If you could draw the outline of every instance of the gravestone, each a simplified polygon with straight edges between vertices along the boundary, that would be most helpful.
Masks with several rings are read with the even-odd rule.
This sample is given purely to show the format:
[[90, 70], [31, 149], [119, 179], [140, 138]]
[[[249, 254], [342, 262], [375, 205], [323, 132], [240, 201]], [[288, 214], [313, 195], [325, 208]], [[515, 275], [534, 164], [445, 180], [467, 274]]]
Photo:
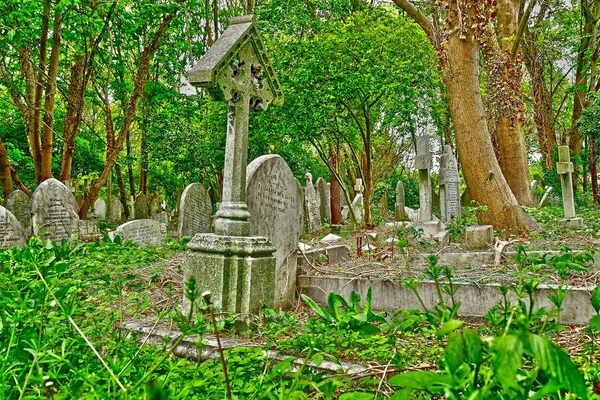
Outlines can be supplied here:
[[531, 190], [533, 198], [534, 204], [538, 204], [539, 202], [539, 197], [537, 191], [538, 184], [538, 180], [535, 179], [531, 181]]
[[16, 246], [21, 247], [25, 247], [26, 243], [26, 237], [21, 225], [17, 218], [6, 208], [0, 205], [0, 249], [9, 249]]
[[105, 200], [101, 198], [99, 198], [95, 201], [94, 205], [94, 209], [93, 214], [94, 217], [102, 220], [106, 219], [106, 211], [107, 206]]
[[268, 238], [276, 250], [275, 255], [276, 260], [275, 307], [289, 308], [293, 305], [296, 286], [297, 256], [296, 247], [299, 239], [303, 232], [304, 216], [302, 193], [298, 188], [299, 184], [286, 162], [278, 155], [273, 154], [262, 156], [252, 161], [247, 168], [246, 199], [250, 215], [250, 234]]
[[557, 162], [557, 173], [560, 177], [564, 215], [565, 218], [559, 221], [571, 228], [581, 227], [583, 224], [583, 218], [577, 218], [575, 214], [574, 197], [572, 183], [572, 174], [574, 170], [572, 161], [570, 162], [569, 146], [558, 146], [559, 154], [559, 162]]
[[150, 200], [149, 205], [149, 217], [152, 218], [157, 213], [159, 209], [160, 203], [159, 199], [156, 197], [154, 197]]
[[331, 198], [329, 185], [323, 178], [319, 177], [316, 182], [316, 188], [320, 202], [320, 213], [321, 221], [325, 223], [331, 223], [332, 219], [331, 204]]
[[75, 199], [69, 190], [59, 181], [52, 178], [41, 183], [34, 192], [30, 204], [30, 212], [32, 215], [32, 222], [34, 234], [40, 236], [43, 240], [48, 239], [60, 244], [63, 238], [70, 241], [72, 235], [78, 231], [78, 224], [79, 218], [77, 212], [77, 205]]
[[135, 197], [134, 210], [134, 219], [147, 219], [149, 215], [149, 206], [147, 197], [142, 191]]
[[96, 222], [96, 220], [79, 220], [78, 225], [78, 230], [80, 235], [83, 236], [88, 236], [97, 234], [99, 231]]
[[114, 241], [114, 236], [119, 236], [124, 240], [130, 240], [141, 245], [147, 245], [158, 246], [164, 241], [165, 235], [160, 229], [160, 225], [158, 221], [149, 219], [141, 219], [139, 220], [130, 221], [117, 227], [115, 231], [110, 233]]
[[419, 222], [427, 222], [432, 220], [432, 202], [431, 183], [430, 170], [432, 166], [432, 156], [429, 149], [428, 135], [417, 136], [417, 154], [415, 158], [415, 167], [418, 171], [419, 175], [419, 197], [420, 201], [419, 218]]
[[305, 198], [308, 216], [309, 228], [311, 231], [319, 229], [322, 227], [320, 209], [320, 201], [314, 186], [312, 182], [312, 174], [308, 172], [305, 175]]
[[[266, 237], [250, 236], [250, 216], [246, 202], [246, 171], [248, 151], [248, 123], [250, 111], [265, 111], [271, 103], [278, 105], [283, 104], [283, 93], [256, 26], [254, 16], [232, 17], [229, 27], [206, 52], [189, 72], [188, 79], [193, 86], [204, 88], [213, 100], [228, 100], [227, 130], [222, 199], [215, 218], [215, 234], [196, 234], [188, 246], [191, 251], [187, 253], [184, 269], [184, 280], [195, 277], [200, 292], [210, 291], [215, 308], [222, 312], [234, 312], [240, 314], [239, 324], [248, 327], [250, 315], [258, 315], [263, 305], [272, 308], [274, 304], [276, 259], [273, 255], [275, 249]], [[190, 312], [189, 301], [184, 297], [183, 312]]]
[[30, 198], [26, 194], [20, 190], [15, 190], [7, 195], [4, 202], [4, 206], [15, 216], [20, 223], [22, 228], [26, 235], [32, 235], [32, 230], [31, 215], [29, 209]]
[[547, 200], [549, 196], [553, 189], [553, 187], [549, 186], [547, 186], [545, 191], [541, 199], [538, 204], [538, 208], [539, 208], [543, 207]]
[[162, 211], [154, 215], [153, 219], [154, 219], [159, 222], [161, 234], [162, 233], [166, 234], [169, 220], [169, 217], [166, 211]]
[[440, 194], [440, 206], [441, 218], [443, 222], [450, 222], [452, 218], [459, 218], [461, 214], [460, 193], [460, 177], [458, 171], [458, 167], [456, 159], [453, 154], [451, 146], [446, 145], [444, 153], [441, 158], [440, 163], [440, 171], [438, 179]]
[[111, 200], [111, 210], [109, 218], [114, 221], [121, 221], [121, 217], [123, 212], [123, 207], [121, 202], [119, 198], [115, 198]]
[[405, 194], [404, 187], [402, 181], [398, 181], [396, 187], [396, 193], [395, 216], [395, 221], [403, 221], [406, 219], [405, 208]]
[[198, 233], [210, 232], [212, 209], [210, 198], [204, 186], [200, 183], [193, 183], [186, 187], [181, 197], [179, 217], [178, 230], [180, 237], [187, 236], [193, 236]]
[[364, 222], [364, 199], [362, 193], [358, 193], [355, 197], [350, 206], [350, 208], [351, 206], [353, 211], [358, 225], [362, 225]]

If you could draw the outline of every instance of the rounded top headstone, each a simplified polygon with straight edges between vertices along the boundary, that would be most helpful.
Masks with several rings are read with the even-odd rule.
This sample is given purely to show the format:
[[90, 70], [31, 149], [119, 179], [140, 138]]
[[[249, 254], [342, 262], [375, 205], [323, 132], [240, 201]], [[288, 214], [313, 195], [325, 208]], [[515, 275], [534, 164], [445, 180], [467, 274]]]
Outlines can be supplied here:
[[30, 204], [30, 211], [32, 215], [32, 222], [35, 234], [40, 236], [44, 239], [49, 239], [59, 244], [64, 239], [70, 240], [72, 234], [77, 233], [79, 218], [77, 212], [77, 204], [75, 198], [65, 185], [56, 179], [52, 178], [41, 183], [34, 192]]
[[181, 196], [179, 215], [179, 224], [178, 229], [180, 236], [193, 236], [198, 233], [210, 232], [212, 209], [212, 205], [207, 191], [201, 183], [192, 183], [186, 187]]
[[6, 208], [0, 205], [0, 249], [9, 249], [15, 246], [25, 247], [25, 233], [16, 217]]

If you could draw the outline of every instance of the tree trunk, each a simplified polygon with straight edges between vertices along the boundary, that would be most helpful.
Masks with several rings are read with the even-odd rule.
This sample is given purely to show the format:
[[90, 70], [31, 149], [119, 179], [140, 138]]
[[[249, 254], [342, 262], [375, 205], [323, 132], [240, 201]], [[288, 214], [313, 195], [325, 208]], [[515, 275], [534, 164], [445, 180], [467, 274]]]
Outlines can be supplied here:
[[478, 45], [471, 32], [467, 32], [463, 40], [455, 34], [451, 35], [445, 47], [446, 59], [441, 62], [443, 75], [447, 90], [450, 109], [455, 130], [457, 148], [465, 179], [471, 195], [478, 206], [487, 206], [487, 211], [481, 210], [478, 214], [479, 224], [492, 224], [494, 229], [507, 233], [525, 233], [534, 228], [535, 224], [523, 211], [503, 175], [493, 150], [486, 122], [479, 81]]
[[[127, 166], [129, 186], [130, 196], [133, 196], [135, 199], [136, 193], [135, 182], [134, 180], [133, 167], [130, 161]], [[131, 136], [131, 132], [127, 131], [126, 138], [126, 150], [127, 158], [131, 161], [132, 153]]]
[[129, 208], [127, 202], [127, 196], [124, 184], [121, 167], [118, 163], [115, 163], [115, 172], [119, 189], [120, 199], [122, 205], [124, 210], [126, 220], [130, 219], [130, 215]]
[[12, 181], [10, 164], [8, 158], [7, 150], [0, 139], [0, 182], [4, 198], [10, 193], [14, 191], [14, 187]]
[[[343, 221], [341, 210], [341, 186], [334, 174], [330, 172], [330, 182], [331, 180], [330, 194], [331, 222], [334, 225], [340, 225]], [[329, 157], [332, 169], [337, 171], [337, 155], [332, 146], [329, 150]]]

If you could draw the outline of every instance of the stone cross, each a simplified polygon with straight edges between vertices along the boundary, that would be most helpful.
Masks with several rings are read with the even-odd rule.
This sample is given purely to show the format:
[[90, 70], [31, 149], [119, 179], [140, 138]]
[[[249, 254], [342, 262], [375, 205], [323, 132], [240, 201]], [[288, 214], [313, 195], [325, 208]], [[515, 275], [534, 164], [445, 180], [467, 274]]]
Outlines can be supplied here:
[[561, 222], [570, 226], [571, 227], [581, 226], [584, 221], [580, 218], [576, 218], [574, 203], [574, 196], [572, 182], [572, 174], [574, 170], [573, 164], [570, 160], [569, 146], [558, 146], [559, 154], [559, 162], [557, 162], [557, 173], [560, 177], [562, 193], [564, 215], [565, 219], [561, 220]]
[[417, 136], [417, 154], [415, 158], [415, 167], [419, 172], [419, 195], [420, 199], [419, 220], [421, 222], [432, 221], [432, 202], [431, 183], [430, 170], [432, 166], [432, 156], [429, 150], [428, 135]]
[[228, 117], [222, 202], [216, 214], [215, 233], [225, 236], [246, 236], [250, 234], [249, 214], [245, 195], [249, 111], [265, 111], [271, 103], [278, 105], [283, 103], [283, 93], [275, 73], [268, 59], [259, 34], [256, 28], [254, 16], [233, 17], [229, 27], [219, 40], [214, 43], [189, 73], [189, 81], [193, 86], [205, 88], [214, 99], [228, 101]]
[[161, 206], [161, 210], [164, 210], [162, 211], [166, 210], [167, 204], [165, 200], [163, 200], [160, 205]]
[[357, 194], [358, 193], [363, 193], [364, 189], [363, 183], [361, 178], [356, 178], [354, 188]]

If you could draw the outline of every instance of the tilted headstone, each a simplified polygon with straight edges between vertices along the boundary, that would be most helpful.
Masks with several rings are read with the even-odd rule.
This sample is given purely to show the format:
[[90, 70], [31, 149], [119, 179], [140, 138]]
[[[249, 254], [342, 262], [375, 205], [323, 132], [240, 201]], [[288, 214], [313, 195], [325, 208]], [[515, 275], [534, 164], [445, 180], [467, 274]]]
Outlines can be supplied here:
[[415, 167], [419, 173], [419, 196], [420, 200], [419, 219], [420, 222], [432, 221], [432, 202], [431, 183], [430, 170], [432, 167], [432, 156], [429, 150], [428, 136], [424, 135], [417, 137], [417, 154], [415, 158]]
[[545, 191], [540, 201], [539, 200], [538, 208], [539, 208], [543, 207], [547, 200], [549, 196], [553, 189], [553, 187], [549, 186], [547, 186]]
[[121, 221], [121, 217], [123, 212], [123, 207], [121, 202], [119, 198], [115, 198], [111, 200], [111, 210], [109, 218], [114, 221]]
[[111, 232], [111, 236], [119, 236], [125, 240], [130, 240], [141, 245], [147, 245], [158, 246], [164, 241], [165, 235], [160, 229], [160, 225], [158, 221], [149, 219], [142, 219], [138, 220], [130, 221], [117, 227], [115, 231]]
[[307, 172], [305, 175], [305, 196], [306, 204], [308, 215], [308, 219], [310, 230], [316, 230], [322, 228], [320, 209], [320, 203], [319, 198], [312, 182], [312, 174]]
[[298, 188], [299, 184], [286, 162], [278, 155], [273, 154], [262, 156], [252, 161], [247, 168], [246, 199], [251, 217], [250, 224], [252, 235], [267, 237], [275, 248], [276, 265], [275, 278], [275, 305], [279, 307], [288, 308], [293, 305], [296, 285], [297, 258], [296, 247], [299, 239], [303, 232], [304, 224], [303, 194]]
[[405, 208], [405, 194], [404, 187], [402, 181], [398, 181], [396, 187], [396, 194], [395, 217], [395, 221], [403, 221], [406, 219]]
[[199, 183], [192, 183], [185, 188], [181, 197], [179, 217], [178, 230], [180, 237], [185, 236], [189, 236], [193, 237], [196, 233], [210, 232], [212, 209], [210, 198], [203, 184]]
[[580, 218], [576, 218], [575, 212], [574, 197], [572, 182], [572, 174], [574, 170], [573, 164], [570, 160], [569, 146], [558, 146], [559, 158], [559, 162], [557, 162], [557, 173], [560, 177], [562, 193], [564, 216], [565, 218], [560, 221], [572, 228], [578, 227], [583, 225], [583, 220]]
[[99, 198], [95, 201], [94, 205], [94, 209], [93, 214], [94, 217], [102, 220], [106, 219], [107, 206], [105, 200], [101, 198]]
[[[228, 114], [222, 201], [216, 214], [215, 225], [215, 234], [197, 234], [188, 245], [191, 251], [187, 254], [183, 279], [196, 278], [200, 291], [209, 290], [212, 294], [212, 300], [219, 311], [240, 313], [242, 322], [249, 314], [258, 314], [262, 306], [273, 307], [275, 295], [275, 278], [276, 260], [273, 254], [275, 250], [266, 237], [250, 236], [250, 216], [246, 202], [246, 171], [248, 151], [248, 120], [250, 111], [265, 111], [270, 104], [283, 104], [283, 93], [272, 65], [269, 60], [254, 18], [250, 15], [230, 19], [229, 27], [207, 51], [189, 72], [188, 79], [193, 86], [204, 88], [213, 99], [228, 101]], [[189, 312], [189, 302], [184, 297], [183, 306], [184, 312]]]
[[21, 247], [25, 247], [26, 241], [25, 233], [22, 228], [18, 220], [7, 208], [0, 206], [0, 249], [9, 249], [16, 246]]
[[134, 219], [147, 219], [149, 216], [149, 206], [147, 197], [142, 191], [135, 197], [134, 210]]
[[34, 192], [30, 204], [30, 211], [32, 215], [32, 222], [34, 234], [39, 236], [43, 239], [48, 239], [59, 244], [64, 239], [70, 240], [72, 235], [78, 231], [78, 224], [79, 218], [77, 212], [77, 205], [75, 199], [69, 190], [59, 181], [52, 178], [41, 183]]
[[331, 217], [332, 219], [331, 210], [331, 200], [330, 189], [329, 185], [323, 178], [319, 177], [316, 182], [316, 188], [320, 201], [320, 211], [321, 221], [324, 222], [331, 223]]
[[32, 231], [32, 227], [31, 216], [29, 208], [30, 199], [25, 193], [20, 190], [15, 190], [7, 195], [4, 202], [4, 206], [15, 216], [20, 223], [22, 228], [26, 235], [31, 235]]
[[444, 154], [440, 161], [440, 173], [438, 179], [440, 190], [440, 208], [442, 221], [448, 222], [453, 218], [459, 218], [461, 214], [460, 193], [460, 177], [458, 171], [458, 167], [456, 159], [453, 154], [451, 146], [446, 145]]

